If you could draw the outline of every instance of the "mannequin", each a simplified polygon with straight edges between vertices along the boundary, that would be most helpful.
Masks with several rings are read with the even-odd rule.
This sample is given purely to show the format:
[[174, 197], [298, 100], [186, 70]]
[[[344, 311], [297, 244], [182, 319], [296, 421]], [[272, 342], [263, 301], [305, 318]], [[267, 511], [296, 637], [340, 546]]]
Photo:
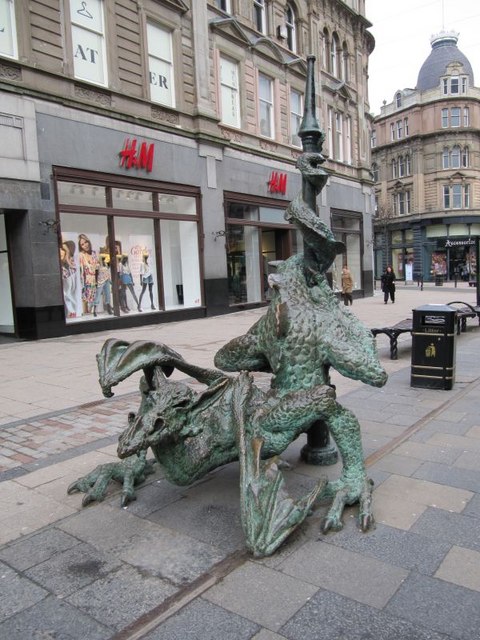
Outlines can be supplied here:
[[79, 234], [78, 239], [80, 274], [82, 289], [83, 312], [87, 314], [91, 312], [96, 293], [96, 272], [99, 265], [96, 252], [92, 250], [92, 246], [89, 238], [84, 234]]
[[95, 318], [97, 316], [96, 309], [103, 295], [104, 307], [110, 316], [112, 314], [111, 299], [111, 277], [109, 264], [110, 262], [110, 256], [105, 254], [100, 254], [100, 264], [97, 270], [97, 283], [96, 294], [93, 306], [93, 314]]
[[156, 308], [154, 304], [153, 293], [153, 276], [151, 268], [148, 262], [149, 256], [146, 252], [143, 255], [143, 261], [140, 267], [140, 282], [142, 289], [137, 307], [139, 312], [142, 312], [141, 305], [142, 299], [148, 285], [151, 304], [151, 309], [155, 310]]
[[59, 249], [61, 265], [63, 286], [64, 300], [67, 318], [76, 318], [76, 295], [77, 288], [76, 271], [77, 271], [74, 260], [75, 244], [73, 241], [66, 241], [61, 244]]
[[131, 273], [127, 256], [123, 256], [121, 260], [120, 270], [121, 292], [122, 293], [121, 298], [123, 302], [123, 308], [121, 304], [122, 311], [127, 312], [127, 314], [130, 310], [127, 303], [126, 290], [128, 288], [138, 308], [139, 304], [134, 288], [133, 283], [133, 278]]

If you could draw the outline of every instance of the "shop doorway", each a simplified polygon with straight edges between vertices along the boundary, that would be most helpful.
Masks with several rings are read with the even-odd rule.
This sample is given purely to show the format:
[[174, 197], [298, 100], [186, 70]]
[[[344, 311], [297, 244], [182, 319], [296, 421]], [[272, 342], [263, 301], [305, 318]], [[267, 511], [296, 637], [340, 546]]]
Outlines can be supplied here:
[[7, 238], [5, 219], [5, 214], [0, 213], [0, 298], [3, 302], [0, 306], [0, 333], [12, 335], [15, 333], [11, 283], [10, 270], [10, 265]]
[[261, 231], [262, 270], [263, 292], [263, 298], [267, 301], [270, 297], [271, 291], [268, 282], [269, 275], [276, 272], [275, 262], [287, 259], [291, 254], [291, 250], [289, 244], [289, 234], [288, 230], [270, 229]]

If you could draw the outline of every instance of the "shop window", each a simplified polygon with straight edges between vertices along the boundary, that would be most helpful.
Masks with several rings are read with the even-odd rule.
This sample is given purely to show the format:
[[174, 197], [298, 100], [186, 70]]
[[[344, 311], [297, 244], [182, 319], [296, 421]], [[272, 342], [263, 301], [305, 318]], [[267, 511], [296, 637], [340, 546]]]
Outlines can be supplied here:
[[83, 183], [65, 182], [58, 181], [57, 184], [58, 203], [65, 205], [80, 205], [83, 207], [106, 207], [106, 191], [104, 187], [100, 186]]
[[0, 0], [0, 55], [11, 58], [18, 58], [17, 39], [15, 12], [15, 2], [12, 0]]
[[[108, 251], [105, 247], [105, 239], [108, 235], [107, 216], [62, 213], [60, 217], [61, 227], [61, 237], [59, 249], [59, 253], [65, 309], [65, 315], [67, 322], [89, 320], [104, 312], [110, 315], [112, 310], [111, 269], [111, 263]], [[100, 293], [101, 299], [97, 295], [99, 288], [97, 284], [100, 267], [103, 267], [102, 280], [104, 284]]]
[[241, 202], [233, 200], [239, 197], [231, 193], [232, 201], [227, 200], [226, 242], [229, 295], [230, 304], [258, 303], [269, 299], [271, 293], [268, 281], [269, 274], [274, 272], [274, 262], [287, 259], [293, 253], [302, 250], [303, 244], [299, 232], [284, 219], [285, 206], [269, 206], [269, 203], [260, 202]]
[[290, 95], [290, 138], [291, 144], [298, 147], [302, 146], [301, 138], [297, 135], [301, 124], [303, 116], [303, 95], [299, 92], [291, 88]]
[[153, 198], [151, 192], [127, 189], [122, 189], [114, 188], [112, 191], [112, 204], [113, 208], [134, 210], [141, 211], [153, 211]]
[[77, 0], [70, 0], [70, 15], [73, 51], [74, 73], [77, 78], [101, 85], [106, 86], [108, 81], [107, 74], [107, 63], [105, 41], [104, 4], [102, 0], [89, 0], [88, 4], [84, 2], [77, 2]]
[[[59, 250], [67, 323], [184, 307], [195, 307], [201, 305], [201, 288], [199, 254], [197, 196], [142, 189], [148, 181], [130, 179], [128, 186], [111, 184], [110, 178], [98, 174], [98, 185], [83, 181], [57, 180], [57, 190], [61, 239]], [[59, 169], [55, 171], [59, 177], [69, 174], [68, 170]], [[191, 187], [182, 187], [183, 191], [197, 191]], [[104, 214], [97, 214], [100, 208], [104, 210]]]
[[174, 75], [172, 35], [171, 31], [157, 24], [147, 23], [147, 30], [148, 54], [150, 98], [154, 102], [171, 107], [175, 107]]
[[192, 197], [175, 195], [176, 194], [162, 194], [164, 193], [158, 195], [159, 205], [159, 210], [161, 213], [165, 213], [177, 215], [196, 215], [196, 199]]
[[259, 72], [258, 79], [259, 103], [259, 114], [260, 134], [270, 138], [274, 138], [274, 114], [273, 91], [273, 80]]
[[361, 255], [362, 233], [361, 214], [357, 214], [353, 212], [343, 213], [337, 212], [333, 212], [332, 217], [332, 230], [335, 236], [336, 240], [343, 242], [345, 246], [345, 254], [337, 255], [332, 266], [332, 272], [333, 286], [335, 290], [341, 290], [341, 277], [342, 267], [347, 264], [354, 280], [354, 289], [362, 289], [362, 264]]
[[239, 128], [241, 124], [240, 119], [240, 107], [238, 73], [238, 64], [231, 60], [221, 56], [220, 59], [220, 88], [221, 110], [221, 120], [224, 124]]
[[199, 270], [198, 237], [196, 222], [169, 220], [160, 221], [162, 256], [163, 281], [166, 310], [181, 307], [195, 307], [201, 305], [200, 275]]

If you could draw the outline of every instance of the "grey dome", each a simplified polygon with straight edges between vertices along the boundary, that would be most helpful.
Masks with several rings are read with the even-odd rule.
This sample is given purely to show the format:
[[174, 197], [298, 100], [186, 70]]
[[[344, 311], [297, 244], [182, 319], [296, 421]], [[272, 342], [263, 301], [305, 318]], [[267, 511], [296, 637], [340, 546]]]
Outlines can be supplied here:
[[417, 81], [416, 90], [423, 91], [434, 88], [439, 86], [440, 77], [445, 75], [446, 67], [453, 62], [457, 62], [463, 65], [464, 73], [469, 76], [470, 86], [474, 86], [474, 80], [473, 71], [470, 63], [464, 54], [457, 48], [458, 34], [451, 32], [442, 32], [431, 39], [432, 50], [420, 69]]

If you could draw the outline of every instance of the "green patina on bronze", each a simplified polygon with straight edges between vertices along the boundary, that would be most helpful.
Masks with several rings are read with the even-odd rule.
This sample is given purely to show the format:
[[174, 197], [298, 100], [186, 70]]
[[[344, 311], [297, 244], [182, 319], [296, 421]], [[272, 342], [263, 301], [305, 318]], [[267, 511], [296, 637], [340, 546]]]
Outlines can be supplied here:
[[[113, 339], [108, 340], [97, 357], [102, 389], [106, 396], [112, 396], [112, 387], [140, 369], [144, 374], [140, 382], [141, 401], [138, 413], [130, 414], [128, 427], [119, 438], [118, 455], [125, 461], [99, 467], [70, 486], [68, 492], [85, 491], [84, 504], [103, 499], [109, 478], [123, 481], [122, 506], [134, 498], [133, 487], [151, 471], [144, 452], [150, 447], [171, 482], [182, 485], [190, 484], [215, 468], [235, 460], [240, 461], [241, 515], [248, 548], [257, 556], [270, 555], [308, 515], [316, 499], [332, 499], [332, 504], [322, 525], [323, 532], [341, 529], [344, 506], [359, 502], [359, 522], [363, 531], [373, 525], [371, 501], [372, 483], [366, 476], [358, 419], [336, 401], [329, 375], [330, 366], [343, 375], [376, 386], [385, 384], [387, 376], [379, 362], [373, 336], [347, 308], [340, 304], [328, 285], [325, 273], [343, 247], [316, 214], [314, 200], [328, 178], [320, 151], [322, 138], [314, 117], [314, 99], [307, 100], [306, 113], [301, 129], [305, 151], [296, 163], [303, 176], [303, 191], [287, 208], [286, 217], [299, 228], [304, 238], [304, 252], [281, 263], [276, 274], [270, 277], [272, 296], [267, 312], [246, 334], [231, 341], [216, 353], [214, 369], [206, 369], [189, 363], [166, 345], [144, 341], [131, 343]], [[332, 482], [321, 481], [315, 489], [296, 502], [288, 496], [278, 464], [272, 457], [279, 455], [302, 433], [307, 431], [322, 420], [334, 439], [344, 464], [340, 478]], [[185, 384], [168, 379], [175, 368], [206, 385], [199, 393]], [[272, 374], [270, 391], [266, 392], [258, 387], [249, 372], [264, 371]], [[313, 93], [313, 60], [308, 58], [307, 97]]]

